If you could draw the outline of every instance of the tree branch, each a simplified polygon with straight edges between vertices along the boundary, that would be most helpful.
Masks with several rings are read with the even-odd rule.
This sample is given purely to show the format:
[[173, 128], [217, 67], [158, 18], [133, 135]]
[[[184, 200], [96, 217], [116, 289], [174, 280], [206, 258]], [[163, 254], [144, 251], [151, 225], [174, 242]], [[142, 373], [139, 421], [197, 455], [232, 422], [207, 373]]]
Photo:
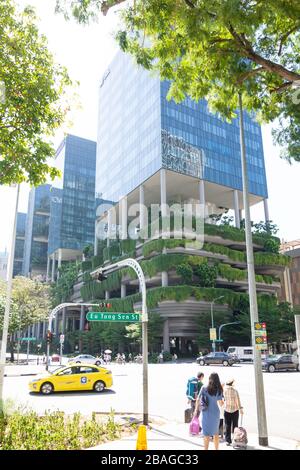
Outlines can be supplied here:
[[195, 8], [195, 5], [189, 0], [184, 0], [185, 3], [191, 8]]
[[104, 16], [106, 16], [109, 10], [115, 6], [119, 4], [123, 3], [127, 0], [112, 0], [114, 1], [108, 0], [104, 0], [101, 4], [101, 11]]
[[270, 92], [273, 93], [279, 93], [283, 91], [287, 88], [288, 88], [293, 85], [293, 81], [288, 81], [290, 82], [287, 82], [283, 84], [279, 87], [278, 88], [270, 89]]
[[241, 50], [247, 58], [259, 65], [260, 65], [267, 71], [275, 74], [279, 76], [285, 80], [294, 82], [300, 80], [300, 74], [289, 70], [282, 66], [282, 65], [264, 58], [253, 50], [251, 43], [247, 40], [244, 34], [240, 35], [234, 29], [230, 23], [228, 29], [236, 41]]
[[237, 81], [238, 86], [239, 85], [248, 78], [261, 72], [265, 70], [264, 67], [260, 67], [246, 72], [240, 75], [240, 76]]
[[280, 41], [278, 53], [279, 57], [281, 54], [284, 42], [286, 41], [289, 36], [299, 28], [300, 24], [298, 24], [296, 25], [282, 36]]

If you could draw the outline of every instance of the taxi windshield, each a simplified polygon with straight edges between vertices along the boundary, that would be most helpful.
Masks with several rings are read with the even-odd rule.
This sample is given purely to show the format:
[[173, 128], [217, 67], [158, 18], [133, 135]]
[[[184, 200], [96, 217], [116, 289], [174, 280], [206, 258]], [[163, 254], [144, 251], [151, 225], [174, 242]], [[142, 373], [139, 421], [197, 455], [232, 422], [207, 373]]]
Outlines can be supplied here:
[[48, 372], [52, 375], [57, 373], [61, 370], [65, 369], [67, 367], [63, 366], [61, 366], [51, 371]]

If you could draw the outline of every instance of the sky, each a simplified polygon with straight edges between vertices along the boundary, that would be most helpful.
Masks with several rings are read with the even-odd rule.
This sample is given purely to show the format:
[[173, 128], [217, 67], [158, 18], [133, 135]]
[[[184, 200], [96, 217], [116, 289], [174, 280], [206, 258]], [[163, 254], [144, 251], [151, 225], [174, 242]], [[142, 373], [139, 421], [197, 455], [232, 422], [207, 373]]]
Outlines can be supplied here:
[[[39, 23], [40, 31], [47, 36], [49, 48], [54, 55], [57, 62], [66, 66], [72, 79], [81, 82], [77, 90], [80, 104], [72, 114], [73, 125], [58, 132], [55, 138], [56, 145], [62, 140], [64, 131], [89, 139], [96, 140], [97, 134], [98, 104], [98, 88], [100, 79], [117, 51], [117, 45], [112, 34], [117, 30], [118, 22], [117, 12], [112, 11], [105, 17], [101, 17], [98, 23], [86, 26], [77, 25], [74, 21], [66, 22], [62, 15], [54, 15], [55, 0], [16, 0], [17, 4], [24, 6], [28, 4], [35, 6], [40, 19]], [[298, 206], [300, 199], [300, 163], [291, 165], [279, 158], [280, 149], [272, 145], [271, 126], [263, 126], [263, 138], [269, 197], [269, 209], [270, 217], [280, 228], [279, 235], [281, 239], [288, 241], [300, 238], [300, 220]], [[9, 250], [12, 230], [16, 188], [0, 187], [0, 218], [1, 222], [0, 237], [0, 251]], [[21, 188], [19, 207], [19, 212], [26, 212], [29, 189], [28, 185], [23, 184]], [[262, 203], [251, 209], [251, 218], [255, 221], [263, 220], [264, 216]]]

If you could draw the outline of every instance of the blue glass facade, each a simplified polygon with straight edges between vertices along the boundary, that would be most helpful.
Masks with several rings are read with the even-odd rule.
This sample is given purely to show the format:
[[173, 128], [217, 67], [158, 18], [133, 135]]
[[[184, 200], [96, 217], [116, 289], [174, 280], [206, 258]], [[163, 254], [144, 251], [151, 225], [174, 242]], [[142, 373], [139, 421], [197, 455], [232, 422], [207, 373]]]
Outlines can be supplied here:
[[28, 275], [29, 273], [38, 274], [44, 274], [46, 270], [47, 262], [48, 239], [49, 229], [50, 205], [50, 190], [51, 186], [46, 184], [34, 188], [30, 191], [26, 224], [25, 243], [23, 267], [23, 274]]
[[[242, 191], [242, 179], [239, 132], [239, 120], [235, 119], [232, 123], [228, 123], [209, 112], [206, 101], [202, 100], [198, 103], [187, 97], [180, 105], [166, 99], [169, 87], [169, 82], [161, 82], [161, 127], [170, 134], [181, 138], [190, 145], [204, 150], [203, 167], [203, 179], [215, 183]], [[267, 189], [261, 129], [259, 124], [250, 118], [249, 114], [244, 112], [246, 149], [248, 164], [249, 190], [256, 195], [267, 197]]]
[[60, 146], [57, 153], [56, 162], [58, 167], [62, 172], [62, 179], [57, 179], [53, 184], [51, 192], [50, 224], [48, 254], [52, 254], [56, 249], [64, 249], [81, 250], [88, 244], [94, 244], [95, 214], [95, 180], [96, 158], [96, 143], [92, 141], [71, 135], [68, 135]]
[[22, 213], [18, 212], [17, 217], [16, 237], [15, 246], [14, 261], [13, 272], [13, 276], [22, 275], [22, 271], [24, 255], [25, 232], [26, 224], [26, 213]]
[[[163, 158], [162, 146], [163, 148], [162, 136], [165, 133], [176, 138], [183, 139], [189, 152], [195, 153], [194, 162], [186, 165], [179, 165], [177, 171], [192, 176], [191, 169], [197, 159], [197, 149], [203, 151], [201, 174], [204, 180], [234, 189], [242, 190], [238, 118], [229, 124], [208, 111], [207, 104], [204, 100], [197, 103], [188, 98], [179, 104], [166, 100], [169, 84], [152, 75], [134, 64], [129, 56], [119, 52], [106, 72], [100, 85], [99, 120], [96, 179], [96, 192], [105, 199], [117, 202], [123, 195], [128, 194], [163, 167], [174, 170], [174, 166], [168, 166]], [[250, 193], [265, 198], [267, 197], [267, 188], [261, 132], [260, 126], [245, 112], [245, 131]], [[199, 171], [194, 175], [199, 178]]]

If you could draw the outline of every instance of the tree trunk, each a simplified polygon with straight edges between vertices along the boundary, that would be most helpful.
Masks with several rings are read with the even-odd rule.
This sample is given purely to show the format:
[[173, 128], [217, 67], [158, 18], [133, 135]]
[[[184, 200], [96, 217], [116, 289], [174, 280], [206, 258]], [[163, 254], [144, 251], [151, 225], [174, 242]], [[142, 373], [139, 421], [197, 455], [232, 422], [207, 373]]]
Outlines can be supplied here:
[[10, 362], [13, 363], [14, 361], [14, 342], [12, 336], [9, 336], [9, 341], [10, 357]]

